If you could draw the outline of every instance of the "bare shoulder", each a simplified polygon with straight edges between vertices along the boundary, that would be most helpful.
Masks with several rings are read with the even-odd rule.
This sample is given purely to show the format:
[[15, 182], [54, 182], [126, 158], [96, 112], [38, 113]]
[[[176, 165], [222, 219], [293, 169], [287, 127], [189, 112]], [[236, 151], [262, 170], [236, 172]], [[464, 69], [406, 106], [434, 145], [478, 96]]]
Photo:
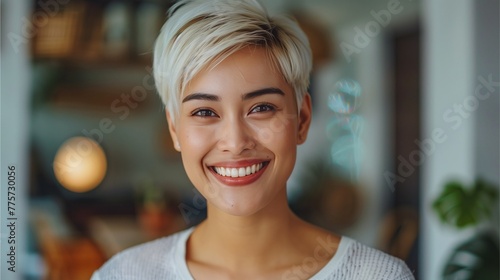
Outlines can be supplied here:
[[303, 233], [303, 235], [313, 248], [319, 247], [325, 247], [327, 245], [328, 251], [332, 251], [330, 258], [334, 254], [340, 243], [342, 236], [335, 233], [309, 223], [303, 221], [301, 226]]
[[306, 222], [302, 222], [302, 223], [299, 227], [298, 231], [300, 231], [300, 241], [303, 247], [303, 250], [310, 256], [319, 264], [318, 267], [322, 266], [329, 262], [336, 253], [339, 247], [341, 240], [341, 236], [337, 234], [316, 226]]

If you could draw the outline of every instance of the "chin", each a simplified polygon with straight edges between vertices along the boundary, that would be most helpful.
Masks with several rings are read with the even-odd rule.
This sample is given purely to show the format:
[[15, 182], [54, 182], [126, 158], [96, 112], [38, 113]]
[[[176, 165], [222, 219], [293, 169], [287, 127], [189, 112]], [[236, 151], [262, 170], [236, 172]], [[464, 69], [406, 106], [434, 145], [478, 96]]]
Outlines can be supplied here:
[[[281, 188], [271, 188], [268, 186], [276, 186], [280, 184], [267, 178], [260, 178], [260, 183], [237, 187], [233, 187], [221, 185], [219, 182], [208, 182], [204, 184], [205, 187], [201, 189], [197, 188], [207, 200], [208, 204], [214, 207], [216, 211], [235, 216], [246, 217], [251, 216], [262, 211], [275, 201], [280, 199], [280, 197], [283, 193]], [[286, 189], [286, 185], [282, 187]]]
[[263, 201], [249, 201], [247, 195], [246, 197], [240, 198], [230, 197], [232, 198], [223, 198], [219, 201], [216, 201], [212, 203], [218, 210], [223, 212], [229, 215], [236, 216], [244, 217], [251, 216], [257, 213], [266, 207], [267, 203]]

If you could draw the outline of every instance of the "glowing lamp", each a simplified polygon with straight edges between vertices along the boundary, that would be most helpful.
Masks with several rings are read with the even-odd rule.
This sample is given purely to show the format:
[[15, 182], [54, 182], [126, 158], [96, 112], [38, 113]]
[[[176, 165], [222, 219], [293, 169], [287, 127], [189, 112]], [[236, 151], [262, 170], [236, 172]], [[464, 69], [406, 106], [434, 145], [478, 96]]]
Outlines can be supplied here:
[[71, 191], [79, 193], [89, 191], [98, 186], [105, 177], [107, 166], [107, 162], [105, 154], [103, 150], [97, 142], [89, 138], [83, 137], [73, 137], [64, 142], [57, 152], [54, 161], [53, 166], [55, 177], [62, 186]]

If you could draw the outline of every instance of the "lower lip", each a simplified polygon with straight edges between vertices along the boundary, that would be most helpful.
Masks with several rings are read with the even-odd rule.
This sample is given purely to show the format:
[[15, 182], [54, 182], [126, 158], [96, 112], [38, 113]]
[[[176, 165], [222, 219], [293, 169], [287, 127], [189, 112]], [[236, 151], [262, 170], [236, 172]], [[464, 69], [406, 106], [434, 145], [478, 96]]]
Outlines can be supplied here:
[[218, 181], [219, 181], [225, 185], [233, 187], [239, 187], [251, 184], [252, 183], [259, 179], [269, 164], [265, 164], [260, 170], [250, 175], [242, 177], [232, 177], [222, 176], [215, 172], [212, 168], [208, 168]]

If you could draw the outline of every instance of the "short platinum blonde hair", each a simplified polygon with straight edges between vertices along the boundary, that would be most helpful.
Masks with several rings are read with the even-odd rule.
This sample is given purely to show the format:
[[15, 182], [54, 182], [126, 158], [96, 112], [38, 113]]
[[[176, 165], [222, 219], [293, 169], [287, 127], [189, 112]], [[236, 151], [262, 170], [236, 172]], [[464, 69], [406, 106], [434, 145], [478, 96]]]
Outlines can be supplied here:
[[264, 7], [256, 0], [181, 0], [171, 7], [168, 19], [162, 28], [154, 47], [153, 73], [157, 90], [167, 110], [174, 120], [178, 114], [181, 96], [189, 82], [201, 71], [209, 67], [214, 67], [230, 55], [247, 46], [255, 46], [264, 48], [272, 62], [279, 69], [285, 80], [294, 90], [299, 109], [307, 91], [312, 64], [312, 55], [307, 37], [295, 20], [285, 16], [270, 16]]

